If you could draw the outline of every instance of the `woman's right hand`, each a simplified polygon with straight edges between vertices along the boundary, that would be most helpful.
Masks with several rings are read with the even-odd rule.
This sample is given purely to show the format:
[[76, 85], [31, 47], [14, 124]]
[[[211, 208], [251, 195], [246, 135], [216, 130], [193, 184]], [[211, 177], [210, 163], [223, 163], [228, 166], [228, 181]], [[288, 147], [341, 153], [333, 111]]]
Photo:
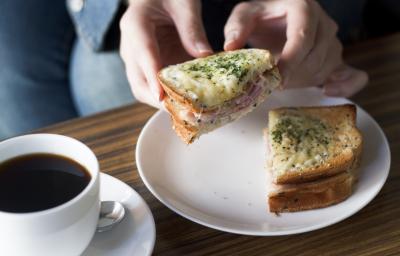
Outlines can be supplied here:
[[158, 108], [161, 106], [160, 102], [163, 98], [164, 92], [157, 79], [157, 73], [163, 66], [178, 63], [196, 57], [203, 57], [213, 53], [208, 41], [204, 29], [201, 16], [201, 2], [197, 0], [132, 0], [120, 21], [121, 36], [120, 53], [125, 64], [127, 76], [134, 96], [140, 101]]

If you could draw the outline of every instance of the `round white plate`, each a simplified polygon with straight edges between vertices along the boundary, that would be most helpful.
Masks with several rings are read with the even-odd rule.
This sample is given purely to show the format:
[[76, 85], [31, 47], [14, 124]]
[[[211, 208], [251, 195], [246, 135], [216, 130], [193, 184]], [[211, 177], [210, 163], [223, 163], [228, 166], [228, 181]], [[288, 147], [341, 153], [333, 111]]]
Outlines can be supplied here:
[[81, 256], [118, 256], [125, 255], [146, 256], [151, 255], [155, 241], [155, 226], [153, 217], [149, 208], [139, 194], [130, 187], [121, 181], [109, 175], [102, 173], [100, 178], [101, 184], [100, 199], [103, 201], [112, 200], [121, 202], [125, 206], [126, 214], [122, 222], [112, 229], [112, 230], [100, 233], [96, 233], [88, 247]]
[[248, 115], [237, 121], [201, 137], [191, 145], [185, 145], [174, 133], [167, 113], [159, 111], [150, 119], [142, 131], [137, 144], [136, 159], [140, 175], [149, 190], [165, 205], [179, 214], [193, 221], [206, 226], [224, 231], [241, 234], [270, 236], [300, 233], [322, 228], [347, 218], [361, 209], [375, 197], [382, 187], [388, 175], [390, 164], [390, 151], [386, 138], [379, 126], [365, 111], [358, 107], [357, 124], [363, 135], [365, 144], [362, 158], [361, 175], [352, 196], [342, 203], [322, 209], [277, 215], [267, 212], [265, 170], [265, 148], [261, 130], [267, 126], [267, 111], [272, 108], [286, 106], [335, 105], [351, 102], [343, 98], [332, 98], [324, 97], [319, 89], [309, 88], [310, 89], [277, 91], [264, 104]]

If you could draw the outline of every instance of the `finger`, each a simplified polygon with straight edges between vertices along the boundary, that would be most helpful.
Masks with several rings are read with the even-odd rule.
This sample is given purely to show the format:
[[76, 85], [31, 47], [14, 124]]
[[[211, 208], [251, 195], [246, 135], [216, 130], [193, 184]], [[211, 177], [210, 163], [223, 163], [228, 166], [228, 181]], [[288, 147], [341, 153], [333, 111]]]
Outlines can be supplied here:
[[314, 47], [306, 57], [301, 66], [306, 69], [308, 73], [313, 74], [318, 81], [324, 82], [328, 75], [341, 64], [342, 46], [340, 42], [336, 37], [336, 35], [338, 28], [335, 22], [331, 19], [324, 13], [321, 13], [321, 17], [318, 24], [317, 32]]
[[148, 84], [144, 75], [141, 71], [139, 67], [137, 65], [133, 64], [134, 65], [127, 65], [127, 77], [130, 84], [131, 89], [134, 96], [138, 101], [145, 103], [152, 106], [156, 108], [160, 108], [161, 105], [159, 101], [154, 96], [150, 91], [149, 88]]
[[201, 13], [201, 5], [200, 1], [175, 0], [169, 2], [169, 5], [167, 5], [167, 10], [171, 16], [175, 24], [179, 34], [181, 40], [184, 47], [189, 54], [195, 57], [201, 57], [206, 56], [212, 53], [212, 50], [207, 39], [202, 20]]
[[141, 12], [134, 9], [125, 13], [120, 22], [121, 36], [121, 44], [125, 43], [125, 51], [133, 53], [125, 55], [125, 62], [128, 59], [135, 59], [143, 71], [145, 77], [154, 95], [158, 100], [162, 100], [163, 96], [163, 90], [159, 84], [157, 78], [157, 72], [161, 69], [161, 64], [158, 46], [155, 34], [155, 28], [153, 23], [148, 18], [145, 12]]
[[[309, 60], [310, 63], [314, 63], [314, 69], [311, 73], [314, 81], [314, 86], [321, 85], [326, 82], [331, 74], [342, 65], [343, 61], [342, 56], [342, 52], [343, 48], [340, 42], [336, 37], [331, 42], [325, 53], [321, 53], [324, 55], [325, 59], [321, 62], [321, 57], [317, 53], [310, 55], [310, 58], [315, 58]], [[317, 64], [321, 65], [318, 68]]]
[[256, 24], [258, 17], [261, 13], [262, 9], [258, 3], [252, 2], [242, 2], [235, 6], [226, 23], [224, 29], [225, 40], [224, 47], [225, 50], [234, 50], [243, 47], [246, 43], [249, 36], [253, 30]]
[[368, 76], [366, 72], [359, 70], [347, 65], [344, 65], [333, 74], [334, 79], [331, 78], [328, 82], [324, 84], [324, 93], [329, 96], [336, 96], [349, 97], [353, 95], [362, 89], [367, 85], [368, 81]]
[[156, 107], [160, 103], [153, 93], [150, 93], [150, 89], [146, 79], [140, 67], [138, 66], [134, 57], [134, 53], [130, 50], [132, 49], [126, 47], [126, 41], [121, 40], [121, 44], [120, 48], [121, 56], [125, 63], [125, 67], [128, 81], [132, 92], [135, 98], [139, 101], [150, 105]]
[[290, 77], [291, 72], [292, 72], [298, 68], [300, 63], [304, 60], [314, 46], [317, 29], [319, 11], [316, 6], [317, 4], [312, 1], [299, 0], [297, 1], [291, 1], [287, 6], [287, 25], [286, 34], [287, 40], [283, 48], [278, 65], [282, 73], [284, 79], [283, 86], [285, 86]]
[[286, 88], [297, 88], [315, 86], [319, 86], [323, 84], [329, 77], [333, 71], [337, 69], [343, 62], [342, 57], [342, 48], [341, 44], [336, 37], [331, 43], [327, 51], [327, 55], [324, 61], [320, 63], [320, 67], [316, 67], [310, 71], [310, 63], [317, 62], [316, 58], [314, 53], [310, 53], [304, 61], [304, 62], [299, 65], [301, 67], [291, 74], [291, 78], [286, 85]]

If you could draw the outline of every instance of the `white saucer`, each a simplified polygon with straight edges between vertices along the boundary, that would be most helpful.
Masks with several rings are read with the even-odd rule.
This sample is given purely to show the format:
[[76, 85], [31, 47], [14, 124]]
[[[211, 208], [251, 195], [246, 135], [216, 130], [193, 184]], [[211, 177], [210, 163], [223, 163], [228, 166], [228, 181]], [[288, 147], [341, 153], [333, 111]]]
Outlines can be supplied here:
[[389, 173], [390, 161], [390, 150], [385, 136], [381, 129], [371, 116], [362, 109], [357, 106], [357, 124], [364, 137], [364, 146], [359, 180], [352, 195], [345, 201], [336, 205], [322, 209], [277, 215], [267, 212], [267, 186], [265, 175], [265, 146], [262, 136], [262, 129], [267, 126], [267, 115], [268, 109], [285, 106], [328, 105], [353, 103], [343, 98], [330, 98], [323, 95], [319, 89], [309, 89], [277, 91], [263, 104], [250, 114], [235, 122], [203, 136], [188, 147], [178, 138], [171, 128], [170, 118], [167, 113], [159, 111], [147, 123], [140, 134], [136, 151], [136, 161], [140, 176], [150, 191], [165, 205], [179, 214], [193, 221], [209, 227], [229, 232], [242, 234], [268, 236], [285, 235], [305, 232], [322, 228], [340, 221], [354, 214], [371, 201], [381, 189]]
[[126, 214], [123, 221], [116, 227], [109, 231], [101, 233], [96, 233], [92, 241], [81, 256], [114, 256], [133, 255], [138, 256], [151, 255], [155, 241], [155, 223], [151, 212], [146, 203], [136, 191], [121, 181], [109, 175], [101, 173], [101, 187], [100, 198], [102, 201], [111, 200], [119, 201], [125, 206]]

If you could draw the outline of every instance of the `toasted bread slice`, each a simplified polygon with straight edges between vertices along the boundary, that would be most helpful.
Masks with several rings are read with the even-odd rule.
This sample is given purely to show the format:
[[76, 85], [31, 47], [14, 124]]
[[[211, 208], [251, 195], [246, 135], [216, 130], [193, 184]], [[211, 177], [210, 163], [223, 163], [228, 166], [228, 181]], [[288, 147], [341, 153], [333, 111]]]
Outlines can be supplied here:
[[159, 81], [166, 93], [164, 104], [171, 117], [175, 131], [186, 144], [191, 143], [202, 134], [209, 132], [239, 118], [249, 112], [266, 99], [273, 89], [279, 86], [281, 79], [271, 54], [267, 50], [255, 49], [244, 49], [236, 51], [224, 52], [204, 58], [197, 59], [180, 64], [167, 67], [160, 71], [158, 75]]
[[271, 170], [274, 183], [279, 184], [291, 184], [317, 180], [325, 177], [329, 177], [351, 169], [355, 162], [358, 161], [362, 148], [362, 135], [356, 127], [356, 110], [355, 105], [348, 105], [316, 107], [280, 108], [269, 112], [269, 118], [268, 135], [272, 159], [271, 162]]
[[[268, 195], [268, 204], [270, 212], [290, 212], [320, 208], [329, 206], [343, 201], [349, 197], [352, 193], [355, 176], [349, 171], [345, 171], [330, 177], [320, 179], [320, 180], [296, 184], [277, 185], [272, 182], [268, 182], [269, 186]], [[267, 171], [267, 175], [271, 174]]]

